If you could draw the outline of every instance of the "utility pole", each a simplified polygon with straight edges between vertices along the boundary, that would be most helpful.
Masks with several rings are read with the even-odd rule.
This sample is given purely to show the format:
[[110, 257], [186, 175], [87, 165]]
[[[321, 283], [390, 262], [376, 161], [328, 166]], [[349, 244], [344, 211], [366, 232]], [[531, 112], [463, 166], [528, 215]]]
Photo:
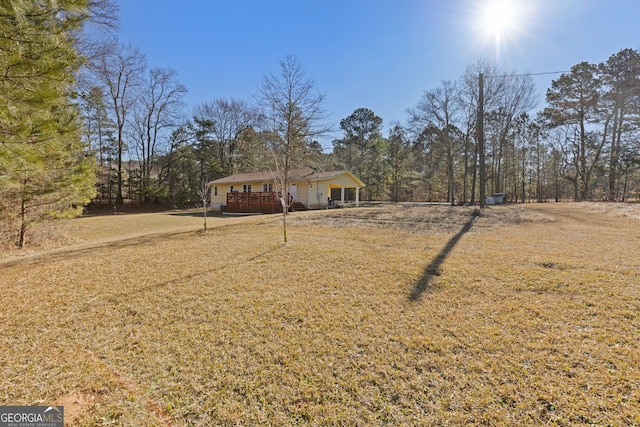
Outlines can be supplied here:
[[486, 197], [485, 190], [485, 158], [484, 135], [484, 77], [483, 73], [479, 73], [479, 78], [478, 82], [479, 86], [478, 107], [477, 122], [477, 135], [479, 155], [479, 175], [480, 187], [479, 191], [480, 205], [481, 209], [485, 208], [485, 201]]

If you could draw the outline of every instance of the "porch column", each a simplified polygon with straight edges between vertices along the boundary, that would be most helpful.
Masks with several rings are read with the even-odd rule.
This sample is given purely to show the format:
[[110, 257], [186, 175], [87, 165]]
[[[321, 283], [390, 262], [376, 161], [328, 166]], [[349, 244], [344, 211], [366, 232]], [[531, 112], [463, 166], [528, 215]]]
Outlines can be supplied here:
[[356, 206], [359, 206], [359, 188], [361, 187], [356, 187], [356, 194], [355, 198]]
[[345, 199], [345, 189], [343, 185], [341, 188], [341, 204], [344, 205]]

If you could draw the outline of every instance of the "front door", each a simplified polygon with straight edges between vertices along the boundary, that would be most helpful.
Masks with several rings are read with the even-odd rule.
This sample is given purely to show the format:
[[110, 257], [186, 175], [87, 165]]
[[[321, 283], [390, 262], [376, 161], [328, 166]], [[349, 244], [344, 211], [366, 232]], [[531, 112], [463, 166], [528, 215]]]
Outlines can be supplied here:
[[289, 193], [292, 198], [294, 201], [297, 200], [297, 188], [296, 184], [291, 184], [289, 189]]

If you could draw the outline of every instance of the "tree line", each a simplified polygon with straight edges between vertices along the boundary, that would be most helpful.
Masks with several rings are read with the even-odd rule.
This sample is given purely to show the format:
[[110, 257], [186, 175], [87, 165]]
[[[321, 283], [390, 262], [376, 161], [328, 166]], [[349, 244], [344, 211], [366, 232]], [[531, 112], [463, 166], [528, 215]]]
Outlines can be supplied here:
[[640, 52], [625, 48], [600, 64], [579, 63], [553, 81], [545, 96], [546, 106], [535, 114], [531, 113], [538, 103], [532, 75], [502, 72], [490, 63], [480, 61], [469, 66], [457, 81], [444, 80], [439, 87], [425, 91], [417, 105], [408, 109], [406, 125], [393, 124], [386, 139], [381, 133], [382, 119], [367, 109], [359, 109], [339, 123], [345, 137], [333, 141], [332, 165], [350, 169], [368, 185], [365, 190], [367, 199], [403, 201], [425, 200], [469, 204], [477, 204], [479, 195], [478, 110], [479, 74], [484, 75], [484, 122], [486, 185], [487, 194], [507, 192], [512, 202], [560, 200], [597, 200], [620, 201], [640, 199]]
[[[187, 90], [173, 68], [150, 68], [142, 51], [117, 40], [117, 5], [111, 0], [65, 0], [37, 2], [14, 0], [0, 4], [0, 68], [0, 98], [0, 212], [3, 238], [24, 245], [27, 229], [41, 220], [78, 214], [89, 201], [93, 208], [152, 203], [181, 207], [201, 204], [203, 183], [229, 174], [272, 170], [283, 172], [283, 189], [288, 171], [306, 166], [319, 170], [349, 169], [365, 183], [362, 200], [423, 201], [475, 204], [480, 200], [480, 160], [484, 158], [486, 194], [506, 192], [514, 202], [558, 200], [636, 200], [640, 198], [640, 146], [638, 139], [640, 100], [640, 52], [625, 48], [600, 64], [579, 63], [557, 77], [546, 92], [544, 108], [533, 114], [539, 103], [531, 75], [504, 72], [486, 60], [470, 64], [457, 80], [443, 80], [439, 86], [425, 91], [416, 105], [407, 109], [406, 123], [393, 123], [383, 136], [383, 119], [367, 108], [359, 108], [339, 122], [340, 137], [333, 140], [331, 152], [324, 152], [318, 140], [332, 128], [322, 107], [324, 98], [297, 59], [290, 56], [281, 61], [280, 73], [265, 75], [253, 99], [218, 98], [186, 109], [184, 100]], [[483, 97], [484, 153], [479, 153], [479, 75], [484, 75]]]
[[[342, 136], [332, 141], [332, 152], [326, 153], [315, 138], [321, 134], [306, 135], [304, 157], [298, 157], [295, 167], [311, 167], [324, 170], [349, 169], [367, 185], [361, 196], [366, 200], [427, 201], [474, 204], [479, 202], [478, 103], [478, 75], [484, 74], [484, 122], [486, 185], [487, 194], [507, 192], [512, 202], [559, 200], [634, 200], [640, 197], [640, 147], [638, 142], [640, 73], [640, 53], [625, 48], [600, 64], [579, 63], [553, 81], [545, 96], [545, 108], [532, 114], [539, 102], [532, 75], [507, 73], [488, 62], [480, 61], [470, 65], [456, 81], [444, 80], [440, 86], [425, 91], [417, 105], [408, 108], [406, 123], [392, 123], [387, 135], [383, 135], [383, 119], [367, 108], [359, 108], [338, 123]], [[264, 101], [264, 90], [251, 101], [221, 98], [195, 106], [192, 116], [186, 119], [178, 114], [179, 98], [184, 92], [178, 81], [167, 78], [158, 81], [156, 75], [175, 77], [168, 71], [151, 70], [147, 84], [136, 87], [138, 104], [127, 117], [124, 100], [119, 105], [112, 96], [114, 89], [108, 85], [93, 89], [107, 95], [113, 111], [103, 113], [103, 123], [96, 119], [93, 128], [104, 132], [87, 133], [102, 167], [97, 201], [120, 204], [123, 200], [164, 202], [174, 206], [185, 206], [194, 203], [201, 182], [236, 173], [277, 169], [270, 133], [260, 101]], [[134, 49], [127, 63], [133, 72], [142, 62], [134, 59], [137, 53]], [[130, 153], [123, 167], [122, 148]]]
[[13, 0], [0, 4], [0, 98], [0, 244], [24, 247], [28, 230], [41, 221], [79, 215], [88, 204], [118, 208], [131, 203], [160, 203], [173, 206], [193, 206], [203, 199], [203, 186], [208, 180], [236, 172], [274, 169], [281, 189], [286, 188], [289, 171], [299, 167], [317, 165], [323, 149], [311, 140], [327, 131], [322, 103], [325, 95], [315, 92], [314, 81], [308, 78], [297, 58], [290, 56], [281, 61], [280, 73], [265, 75], [254, 104], [234, 99], [219, 99], [196, 106], [190, 118], [184, 112], [185, 87], [171, 68], [150, 68], [141, 50], [117, 40], [117, 4], [111, 0], [63, 0], [35, 2], [28, 0]]

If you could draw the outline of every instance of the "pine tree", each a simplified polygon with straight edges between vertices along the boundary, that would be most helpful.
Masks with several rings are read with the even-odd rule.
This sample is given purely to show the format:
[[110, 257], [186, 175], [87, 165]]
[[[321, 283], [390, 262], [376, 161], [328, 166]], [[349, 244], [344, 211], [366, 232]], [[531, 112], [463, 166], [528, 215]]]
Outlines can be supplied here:
[[546, 98], [549, 105], [543, 112], [550, 128], [560, 128], [566, 130], [566, 135], [561, 143], [565, 154], [564, 161], [572, 172], [562, 174], [564, 178], [572, 182], [574, 189], [574, 195], [575, 201], [584, 201], [589, 199], [594, 176], [600, 166], [602, 150], [605, 142], [598, 134], [590, 130], [590, 124], [598, 122], [598, 116], [601, 87], [601, 81], [597, 76], [597, 66], [583, 62], [572, 67], [570, 72], [562, 75], [552, 82], [551, 88], [547, 90]]
[[344, 138], [333, 140], [334, 152], [340, 161], [340, 166], [355, 173], [366, 185], [363, 194], [363, 199], [376, 200], [382, 191], [386, 177], [384, 172], [385, 166], [384, 161], [387, 145], [381, 133], [383, 120], [368, 108], [358, 108], [349, 116], [340, 121], [340, 127], [344, 134]]
[[80, 68], [82, 58], [76, 52], [74, 38], [88, 14], [88, 0], [66, 0], [34, 2], [26, 0], [14, 0], [0, 3], [0, 130], [0, 214], [4, 222], [16, 224], [17, 244], [24, 248], [28, 228], [40, 219], [70, 215], [77, 212], [94, 194], [95, 177], [92, 158], [85, 156], [85, 145], [81, 141], [78, 109], [71, 98], [75, 72]]

